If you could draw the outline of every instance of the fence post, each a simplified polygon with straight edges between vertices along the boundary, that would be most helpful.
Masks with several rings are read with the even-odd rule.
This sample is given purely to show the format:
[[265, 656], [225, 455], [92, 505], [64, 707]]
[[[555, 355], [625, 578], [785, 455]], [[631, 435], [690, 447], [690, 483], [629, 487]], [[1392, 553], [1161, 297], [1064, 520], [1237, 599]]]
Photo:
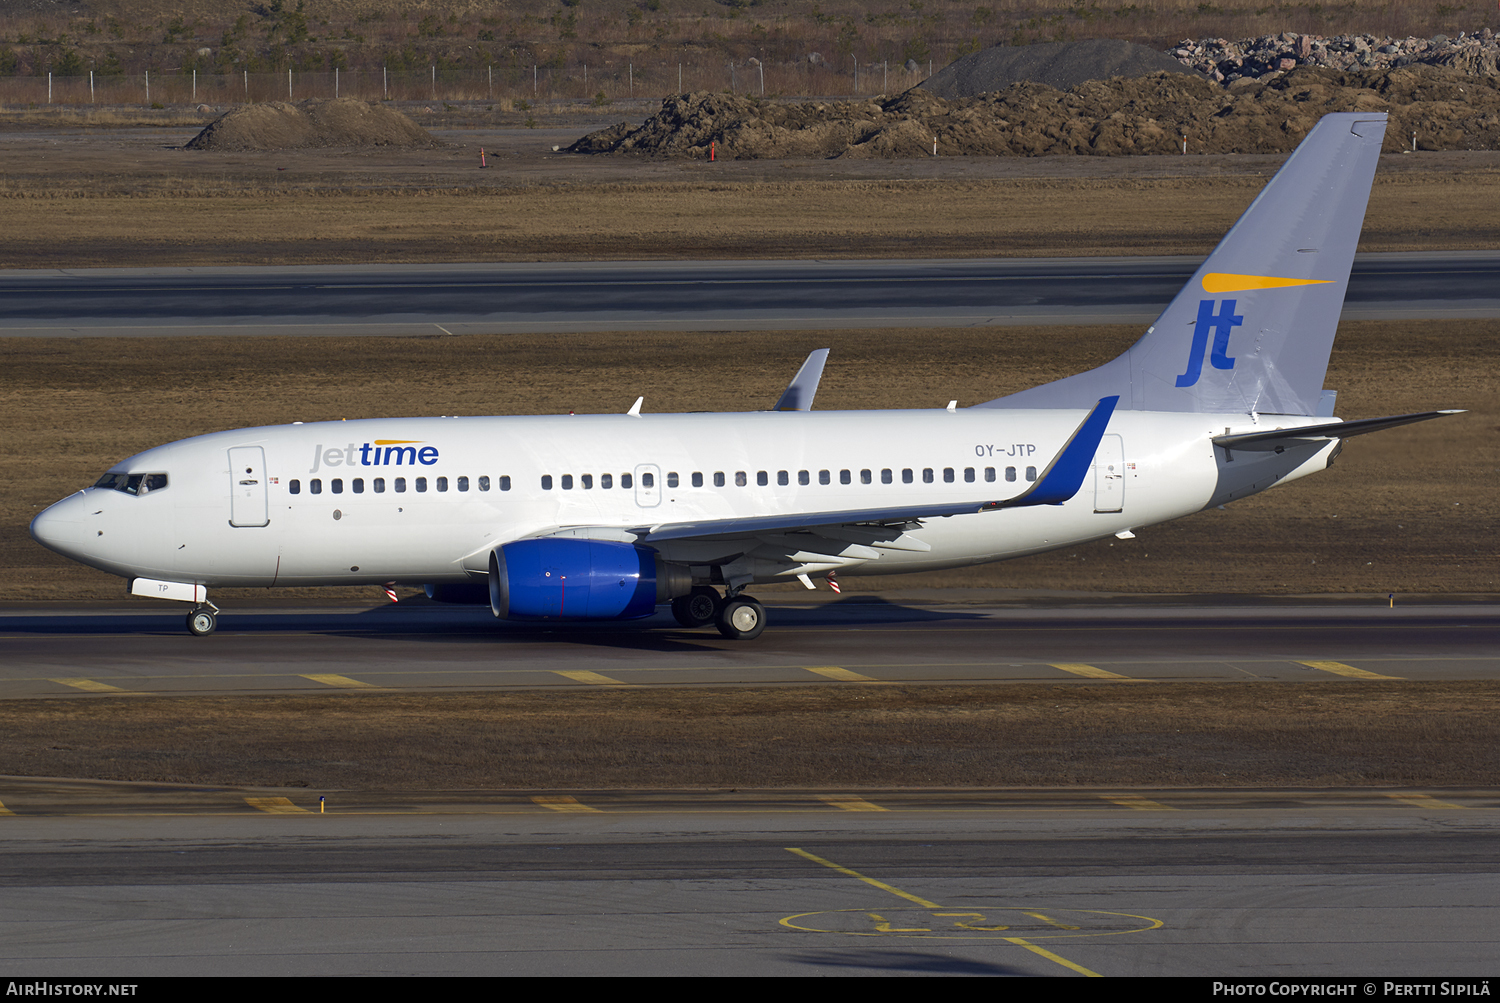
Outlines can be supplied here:
[[629, 81], [629, 96], [633, 99], [633, 63], [628, 63]]
[[94, 76], [94, 72], [91, 68], [90, 73], [90, 84], [91, 104], [95, 102]]
[[758, 66], [760, 83], [760, 94], [763, 98], [765, 94], [764, 79], [764, 71], [763, 62]]
[[683, 63], [679, 62], [679, 71], [678, 75], [679, 79], [678, 86], [678, 93], [681, 94], [682, 92], [682, 77], [683, 71], [682, 64]]
[[493, 99], [493, 66], [491, 63], [487, 68], [488, 81], [487, 88], [490, 99]]
[[52, 73], [49, 69], [48, 76], [48, 104], [52, 104]]
[[196, 104], [196, 69], [194, 68], [192, 72], [192, 101]]
[[335, 98], [339, 98], [339, 71], [338, 67], [335, 67]]
[[293, 72], [291, 67], [288, 68], [288, 96], [289, 102], [293, 101]]
[[434, 101], [436, 98], [435, 63], [432, 66], [432, 94]]
[[145, 90], [146, 104], [150, 106], [149, 77], [149, 69], [144, 71], [145, 79]]
[[533, 87], [534, 97], [536, 97], [538, 93], [537, 65], [534, 63], [533, 70]]
[[382, 67], [383, 91], [383, 99], [389, 100], [388, 77], [388, 68], [385, 66]]

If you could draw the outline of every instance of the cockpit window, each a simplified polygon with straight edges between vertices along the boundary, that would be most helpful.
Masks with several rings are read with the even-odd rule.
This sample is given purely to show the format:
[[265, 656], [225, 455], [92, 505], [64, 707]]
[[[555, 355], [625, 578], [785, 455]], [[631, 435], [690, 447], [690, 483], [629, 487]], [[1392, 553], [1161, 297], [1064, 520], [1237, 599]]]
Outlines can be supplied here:
[[166, 488], [168, 483], [168, 475], [164, 473], [127, 474], [123, 473], [106, 473], [96, 482], [95, 487], [115, 490], [134, 495], [141, 496]]

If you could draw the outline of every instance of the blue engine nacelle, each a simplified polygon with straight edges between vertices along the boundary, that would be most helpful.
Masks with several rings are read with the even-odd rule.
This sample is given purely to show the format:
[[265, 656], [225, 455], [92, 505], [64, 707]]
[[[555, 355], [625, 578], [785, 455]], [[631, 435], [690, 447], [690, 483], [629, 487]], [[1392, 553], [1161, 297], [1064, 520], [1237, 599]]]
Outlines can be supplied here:
[[493, 615], [505, 619], [633, 619], [652, 615], [657, 604], [688, 593], [693, 585], [687, 568], [666, 564], [655, 551], [622, 542], [553, 537], [507, 543], [490, 554], [488, 586]]

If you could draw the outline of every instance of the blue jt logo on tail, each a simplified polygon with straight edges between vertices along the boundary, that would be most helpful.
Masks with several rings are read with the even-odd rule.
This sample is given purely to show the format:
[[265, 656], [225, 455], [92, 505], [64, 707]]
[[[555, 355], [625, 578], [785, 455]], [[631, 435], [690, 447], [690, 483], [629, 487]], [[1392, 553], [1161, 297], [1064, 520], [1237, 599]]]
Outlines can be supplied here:
[[1233, 328], [1242, 325], [1244, 317], [1234, 314], [1236, 300], [1225, 299], [1217, 316], [1213, 312], [1214, 300], [1200, 301], [1186, 372], [1176, 378], [1175, 385], [1180, 388], [1194, 386], [1200, 378], [1210, 327], [1215, 330], [1211, 359], [1214, 368], [1225, 370], [1234, 369], [1235, 360], [1227, 356], [1228, 341]]

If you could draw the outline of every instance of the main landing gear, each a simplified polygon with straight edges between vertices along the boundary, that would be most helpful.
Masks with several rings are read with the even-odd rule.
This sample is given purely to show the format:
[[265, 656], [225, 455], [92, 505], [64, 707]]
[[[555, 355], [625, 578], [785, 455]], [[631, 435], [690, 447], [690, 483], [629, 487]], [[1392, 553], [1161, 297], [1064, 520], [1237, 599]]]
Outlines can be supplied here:
[[748, 595], [736, 594], [721, 599], [715, 590], [706, 586], [697, 586], [689, 594], [673, 600], [671, 606], [674, 617], [684, 627], [698, 627], [713, 622], [720, 633], [727, 638], [738, 640], [749, 640], [759, 636], [765, 627], [766, 617], [764, 607], [756, 600]]
[[206, 603], [198, 606], [186, 616], [186, 624], [188, 631], [195, 636], [208, 636], [216, 630], [218, 609], [211, 604]]

